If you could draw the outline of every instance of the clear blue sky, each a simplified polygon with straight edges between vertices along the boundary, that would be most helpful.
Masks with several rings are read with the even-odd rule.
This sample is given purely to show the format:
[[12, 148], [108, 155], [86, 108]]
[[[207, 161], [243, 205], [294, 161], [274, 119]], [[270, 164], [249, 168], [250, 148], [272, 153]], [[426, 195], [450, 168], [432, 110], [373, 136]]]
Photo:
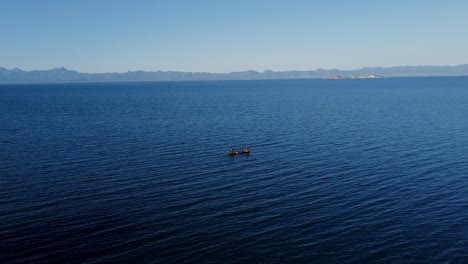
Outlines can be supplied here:
[[85, 72], [123, 72], [129, 70], [166, 70], [222, 72], [248, 70], [314, 70], [318, 68], [331, 68], [350, 69], [369, 66], [422, 65], [452, 65], [468, 63], [468, 1], [460, 0], [299, 0], [234, 0], [230, 1], [216, 0], [169, 0], [165, 1], [149, 0], [0, 0], [0, 68], [47, 69], [63, 66], [67, 68]]

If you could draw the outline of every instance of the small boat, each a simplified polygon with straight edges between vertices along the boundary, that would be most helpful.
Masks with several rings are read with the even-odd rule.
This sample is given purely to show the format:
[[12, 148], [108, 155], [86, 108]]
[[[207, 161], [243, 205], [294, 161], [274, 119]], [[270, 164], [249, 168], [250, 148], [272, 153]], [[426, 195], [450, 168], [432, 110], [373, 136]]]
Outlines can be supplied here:
[[228, 154], [228, 155], [232, 156], [233, 155], [245, 154], [249, 154], [250, 152], [250, 151], [249, 147], [247, 147], [242, 150], [236, 151], [231, 148], [229, 149]]

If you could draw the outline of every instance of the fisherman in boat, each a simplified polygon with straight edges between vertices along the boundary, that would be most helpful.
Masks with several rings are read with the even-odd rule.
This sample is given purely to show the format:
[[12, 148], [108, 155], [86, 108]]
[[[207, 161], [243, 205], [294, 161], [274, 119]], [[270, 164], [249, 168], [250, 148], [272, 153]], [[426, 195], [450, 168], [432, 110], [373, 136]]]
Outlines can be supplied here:
[[231, 155], [245, 154], [249, 154], [250, 153], [250, 149], [247, 145], [243, 150], [234, 151], [232, 147], [229, 147], [228, 154]]

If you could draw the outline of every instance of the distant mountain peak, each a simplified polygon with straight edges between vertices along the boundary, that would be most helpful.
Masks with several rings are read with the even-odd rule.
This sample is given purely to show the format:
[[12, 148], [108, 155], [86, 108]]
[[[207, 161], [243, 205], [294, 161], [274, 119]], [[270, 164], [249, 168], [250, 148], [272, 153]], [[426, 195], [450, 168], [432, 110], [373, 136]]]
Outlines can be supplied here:
[[51, 69], [51, 71], [70, 71], [64, 67], [58, 67], [56, 68]]
[[250, 70], [245, 71], [231, 72], [229, 73], [232, 74], [261, 74], [261, 73], [255, 70], [250, 69]]

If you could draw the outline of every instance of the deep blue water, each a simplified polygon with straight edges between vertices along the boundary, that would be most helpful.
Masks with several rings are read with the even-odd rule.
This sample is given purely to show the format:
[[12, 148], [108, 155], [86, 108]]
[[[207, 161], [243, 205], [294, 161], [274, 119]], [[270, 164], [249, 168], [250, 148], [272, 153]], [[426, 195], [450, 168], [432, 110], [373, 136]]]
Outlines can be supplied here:
[[[0, 91], [0, 262], [37, 263], [94, 263], [111, 262], [134, 263], [358, 263], [468, 262], [468, 77], [447, 77], [442, 78], [403, 78], [372, 80], [308, 80], [262, 81], [186, 82], [116, 84], [2, 85]], [[241, 148], [248, 144], [253, 152], [249, 155], [229, 157], [226, 150], [232, 145]]]

